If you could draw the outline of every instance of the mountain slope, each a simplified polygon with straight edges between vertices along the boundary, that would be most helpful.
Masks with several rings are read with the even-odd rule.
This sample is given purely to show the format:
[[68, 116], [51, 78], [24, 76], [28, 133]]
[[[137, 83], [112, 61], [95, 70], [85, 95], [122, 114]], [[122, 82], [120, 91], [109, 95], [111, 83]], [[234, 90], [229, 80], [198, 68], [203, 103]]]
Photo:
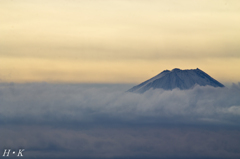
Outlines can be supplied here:
[[150, 89], [155, 89], [160, 88], [166, 90], [171, 90], [177, 88], [182, 89], [180, 90], [190, 89], [194, 87], [196, 85], [205, 86], [207, 85], [215, 87], [224, 87], [224, 85], [219, 82], [211, 77], [200, 69], [183, 70], [176, 68], [172, 70], [171, 71], [167, 70], [164, 71], [152, 78], [128, 90], [129, 92], [133, 92], [142, 93]]

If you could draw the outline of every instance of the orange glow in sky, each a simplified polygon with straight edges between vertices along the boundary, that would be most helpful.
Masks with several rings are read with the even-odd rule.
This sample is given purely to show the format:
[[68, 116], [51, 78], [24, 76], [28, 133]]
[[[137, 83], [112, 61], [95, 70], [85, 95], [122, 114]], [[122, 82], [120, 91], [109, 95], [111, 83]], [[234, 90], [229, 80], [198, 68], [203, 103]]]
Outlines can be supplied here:
[[166, 69], [170, 70], [174, 68], [189, 69], [199, 68], [221, 82], [240, 82], [240, 1], [236, 0], [133, 0], [84, 0], [80, 1], [48, 0], [1, 0], [0, 5], [0, 82], [63, 82], [106, 83], [139, 83], [157, 74]]

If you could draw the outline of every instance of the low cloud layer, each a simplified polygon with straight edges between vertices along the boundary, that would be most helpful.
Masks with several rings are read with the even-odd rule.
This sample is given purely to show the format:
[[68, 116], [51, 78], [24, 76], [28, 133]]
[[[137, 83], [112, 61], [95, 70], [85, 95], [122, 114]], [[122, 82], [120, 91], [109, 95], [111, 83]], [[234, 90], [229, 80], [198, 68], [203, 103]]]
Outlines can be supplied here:
[[127, 85], [104, 85], [60, 84], [34, 83], [30, 84], [0, 84], [0, 133], [1, 149], [10, 148], [14, 149], [25, 148], [25, 158], [36, 158], [149, 158], [205, 158], [216, 158], [220, 157], [225, 158], [240, 158], [240, 84], [235, 84], [230, 88], [196, 87], [190, 90], [180, 90], [176, 89], [171, 91], [157, 90], [150, 90], [142, 94], [126, 92], [131, 86]]
[[20, 122], [26, 124], [36, 123], [40, 124], [65, 123], [77, 123], [88, 124], [92, 123], [105, 124], [111, 123], [118, 124], [124, 123], [141, 124], [171, 124], [175, 123], [190, 124], [209, 123], [214, 124], [239, 125], [240, 117], [240, 85], [234, 85], [230, 88], [196, 87], [193, 89], [184, 91], [176, 89], [171, 91], [157, 90], [151, 90], [141, 94], [126, 92], [127, 87], [123, 85], [72, 85], [48, 84], [43, 83], [39, 84], [0, 84], [0, 99], [1, 103], [0, 118], [1, 122], [11, 123]]

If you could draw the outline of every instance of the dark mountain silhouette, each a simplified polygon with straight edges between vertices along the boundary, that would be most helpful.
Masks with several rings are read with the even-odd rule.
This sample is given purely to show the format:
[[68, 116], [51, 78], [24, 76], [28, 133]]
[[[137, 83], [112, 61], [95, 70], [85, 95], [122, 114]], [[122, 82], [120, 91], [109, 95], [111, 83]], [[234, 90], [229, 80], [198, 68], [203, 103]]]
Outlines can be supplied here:
[[164, 71], [152, 78], [128, 90], [130, 92], [142, 93], [150, 89], [158, 89], [171, 90], [177, 88], [181, 89], [182, 90], [190, 89], [197, 85], [203, 86], [210, 85], [208, 86], [219, 87], [224, 87], [224, 85], [214, 79], [206, 73], [199, 69], [182, 70], [177, 68], [176, 68], [172, 70], [171, 71], [167, 70]]

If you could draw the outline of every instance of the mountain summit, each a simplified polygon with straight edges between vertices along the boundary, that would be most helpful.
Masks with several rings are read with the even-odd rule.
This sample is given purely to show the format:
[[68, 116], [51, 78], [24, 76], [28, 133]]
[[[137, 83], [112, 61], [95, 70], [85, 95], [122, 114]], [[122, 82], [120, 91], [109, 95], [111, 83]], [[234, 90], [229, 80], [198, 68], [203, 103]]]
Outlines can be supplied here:
[[156, 89], [158, 88], [166, 90], [171, 90], [177, 88], [182, 89], [180, 90], [190, 89], [194, 87], [196, 85], [205, 86], [207, 85], [215, 87], [224, 87], [224, 85], [214, 79], [206, 73], [199, 69], [182, 70], [177, 68], [174, 69], [170, 71], [169, 70], [165, 70], [159, 74], [148, 80], [128, 90], [130, 92], [142, 93], [152, 88], [152, 89]]

